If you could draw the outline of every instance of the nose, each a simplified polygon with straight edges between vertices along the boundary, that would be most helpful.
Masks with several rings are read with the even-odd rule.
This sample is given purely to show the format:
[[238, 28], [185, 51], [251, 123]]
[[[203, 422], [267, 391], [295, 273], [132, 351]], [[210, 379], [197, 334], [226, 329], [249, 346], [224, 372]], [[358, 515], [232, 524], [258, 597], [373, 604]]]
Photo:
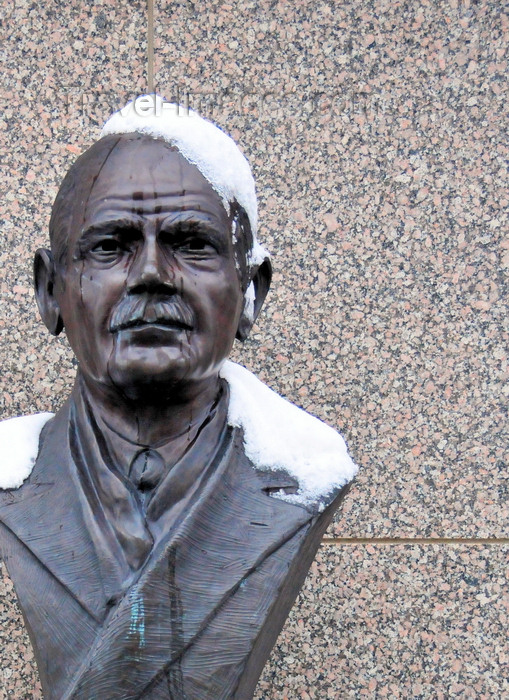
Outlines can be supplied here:
[[168, 292], [168, 288], [174, 289], [175, 271], [172, 262], [169, 258], [161, 249], [155, 236], [148, 235], [144, 240], [137, 252], [130, 269], [127, 281], [128, 291], [152, 289], [162, 286], [166, 287], [165, 291]]

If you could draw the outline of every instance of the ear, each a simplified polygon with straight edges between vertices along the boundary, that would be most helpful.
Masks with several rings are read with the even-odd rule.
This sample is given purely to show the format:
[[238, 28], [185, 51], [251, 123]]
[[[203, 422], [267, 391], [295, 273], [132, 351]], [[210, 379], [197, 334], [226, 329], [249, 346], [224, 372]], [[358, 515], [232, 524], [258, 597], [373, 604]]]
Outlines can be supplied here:
[[36, 299], [40, 314], [43, 321], [51, 334], [56, 336], [62, 331], [64, 326], [59, 307], [54, 295], [55, 265], [51, 251], [46, 249], [37, 249], [34, 260], [34, 282]]
[[253, 269], [244, 297], [244, 306], [236, 334], [236, 338], [243, 342], [247, 337], [259, 314], [270, 286], [272, 275], [272, 267], [269, 259], [267, 257], [262, 263]]

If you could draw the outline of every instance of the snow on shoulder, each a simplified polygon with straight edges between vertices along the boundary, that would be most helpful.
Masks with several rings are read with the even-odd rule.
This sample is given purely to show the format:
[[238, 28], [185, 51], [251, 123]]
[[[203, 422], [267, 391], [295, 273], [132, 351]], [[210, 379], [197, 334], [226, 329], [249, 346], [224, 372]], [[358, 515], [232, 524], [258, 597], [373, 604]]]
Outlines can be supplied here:
[[38, 454], [40, 432], [47, 421], [53, 417], [53, 413], [39, 413], [32, 415], [12, 418], [0, 422], [0, 489], [14, 489], [20, 487], [25, 480], [30, 476]]
[[264, 384], [245, 368], [227, 360], [219, 373], [228, 382], [230, 390], [230, 402], [228, 412], [228, 423], [235, 427], [241, 427], [244, 432], [244, 446], [246, 454], [258, 469], [282, 469], [299, 481], [299, 491], [295, 494], [277, 494], [284, 500], [302, 505], [318, 504], [321, 510], [327, 505], [327, 494], [351, 481], [358, 470], [348, 454], [345, 443], [341, 435], [321, 421], [284, 399]]

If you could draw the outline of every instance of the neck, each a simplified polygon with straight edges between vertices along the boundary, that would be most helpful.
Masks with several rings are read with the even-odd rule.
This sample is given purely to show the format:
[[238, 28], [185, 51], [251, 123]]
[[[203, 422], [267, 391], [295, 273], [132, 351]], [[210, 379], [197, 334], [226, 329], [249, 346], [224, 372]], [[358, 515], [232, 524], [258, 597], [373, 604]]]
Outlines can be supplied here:
[[155, 446], [165, 443], [193, 430], [195, 426], [200, 425], [206, 418], [218, 396], [220, 388], [220, 381], [217, 375], [213, 376], [192, 384], [187, 384], [183, 391], [176, 388], [167, 394], [164, 400], [150, 401], [145, 396], [136, 401], [128, 399], [113, 388], [90, 380], [78, 371], [75, 388], [83, 392], [91, 405], [97, 419], [104, 421], [109, 427], [130, 441], [145, 445]]

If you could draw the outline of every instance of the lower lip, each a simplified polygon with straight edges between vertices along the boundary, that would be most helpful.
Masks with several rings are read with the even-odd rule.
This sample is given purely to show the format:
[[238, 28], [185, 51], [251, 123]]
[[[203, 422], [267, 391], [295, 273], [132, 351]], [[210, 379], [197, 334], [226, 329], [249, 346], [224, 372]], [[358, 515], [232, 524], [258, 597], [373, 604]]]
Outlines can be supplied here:
[[119, 330], [116, 334], [125, 338], [129, 338], [133, 342], [139, 342], [145, 344], [158, 344], [162, 342], [171, 342], [172, 339], [180, 338], [184, 334], [189, 334], [191, 329], [176, 325], [172, 326], [155, 323], [130, 327]]

